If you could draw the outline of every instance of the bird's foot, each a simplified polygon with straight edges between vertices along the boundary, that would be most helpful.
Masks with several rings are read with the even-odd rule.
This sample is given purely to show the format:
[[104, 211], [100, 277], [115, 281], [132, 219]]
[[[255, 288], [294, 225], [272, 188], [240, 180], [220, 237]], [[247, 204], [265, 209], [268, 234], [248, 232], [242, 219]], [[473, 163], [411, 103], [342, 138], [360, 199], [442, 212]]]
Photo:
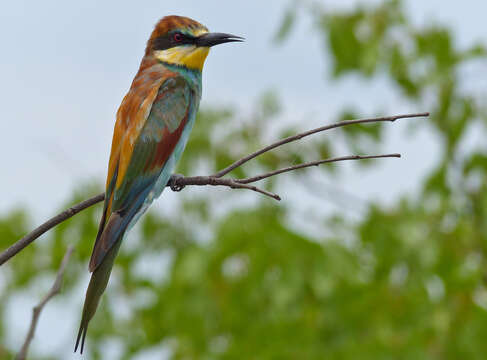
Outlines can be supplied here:
[[172, 191], [177, 192], [179, 192], [185, 188], [185, 185], [179, 185], [178, 186], [177, 181], [185, 177], [181, 174], [173, 174], [170, 178], [168, 184]]

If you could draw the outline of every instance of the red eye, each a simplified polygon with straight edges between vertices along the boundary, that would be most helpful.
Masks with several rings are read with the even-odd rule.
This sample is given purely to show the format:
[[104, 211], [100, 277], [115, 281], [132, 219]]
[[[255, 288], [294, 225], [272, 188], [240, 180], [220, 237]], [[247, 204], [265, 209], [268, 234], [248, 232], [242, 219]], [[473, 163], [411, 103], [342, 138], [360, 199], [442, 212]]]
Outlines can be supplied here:
[[173, 38], [175, 42], [179, 42], [182, 41], [182, 35], [179, 33], [177, 33], [173, 35]]

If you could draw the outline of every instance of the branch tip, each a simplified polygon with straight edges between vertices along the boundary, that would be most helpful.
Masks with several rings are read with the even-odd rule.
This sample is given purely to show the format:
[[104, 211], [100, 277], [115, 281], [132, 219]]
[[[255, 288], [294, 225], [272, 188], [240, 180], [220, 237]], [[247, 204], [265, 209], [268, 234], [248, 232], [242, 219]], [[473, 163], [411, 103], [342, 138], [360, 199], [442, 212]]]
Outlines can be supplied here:
[[415, 118], [429, 116], [429, 113], [417, 113], [413, 114], [406, 114], [384, 117], [367, 118], [355, 120], [349, 120], [341, 121], [307, 131], [282, 139], [267, 146], [234, 162], [225, 168], [214, 174], [211, 176], [219, 178], [222, 177], [249, 161], [267, 152], [281, 146], [301, 139], [314, 134], [337, 128], [356, 124], [365, 123], [388, 122], [393, 122], [400, 119]]

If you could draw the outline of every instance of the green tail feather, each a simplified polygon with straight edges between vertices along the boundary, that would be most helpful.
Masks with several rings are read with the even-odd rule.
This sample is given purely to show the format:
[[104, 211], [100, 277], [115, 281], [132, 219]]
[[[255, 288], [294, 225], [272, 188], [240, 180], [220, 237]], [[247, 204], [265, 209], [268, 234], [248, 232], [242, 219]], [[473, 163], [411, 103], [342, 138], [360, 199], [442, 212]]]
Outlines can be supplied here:
[[86, 294], [80, 326], [77, 338], [74, 352], [76, 352], [81, 342], [80, 352], [82, 355], [89, 322], [95, 314], [99, 301], [107, 286], [115, 258], [122, 242], [121, 237], [109, 251], [102, 262], [92, 274]]

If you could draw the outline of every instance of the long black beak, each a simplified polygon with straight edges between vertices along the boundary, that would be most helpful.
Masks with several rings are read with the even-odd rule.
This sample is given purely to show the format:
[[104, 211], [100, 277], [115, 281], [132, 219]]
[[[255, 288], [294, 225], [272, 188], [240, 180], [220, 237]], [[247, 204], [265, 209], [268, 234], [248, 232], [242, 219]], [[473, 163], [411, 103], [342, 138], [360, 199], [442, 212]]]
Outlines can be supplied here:
[[208, 33], [198, 37], [196, 41], [196, 46], [206, 47], [210, 47], [221, 44], [231, 42], [240, 42], [244, 41], [244, 38], [237, 36], [229, 34], [221, 33]]

